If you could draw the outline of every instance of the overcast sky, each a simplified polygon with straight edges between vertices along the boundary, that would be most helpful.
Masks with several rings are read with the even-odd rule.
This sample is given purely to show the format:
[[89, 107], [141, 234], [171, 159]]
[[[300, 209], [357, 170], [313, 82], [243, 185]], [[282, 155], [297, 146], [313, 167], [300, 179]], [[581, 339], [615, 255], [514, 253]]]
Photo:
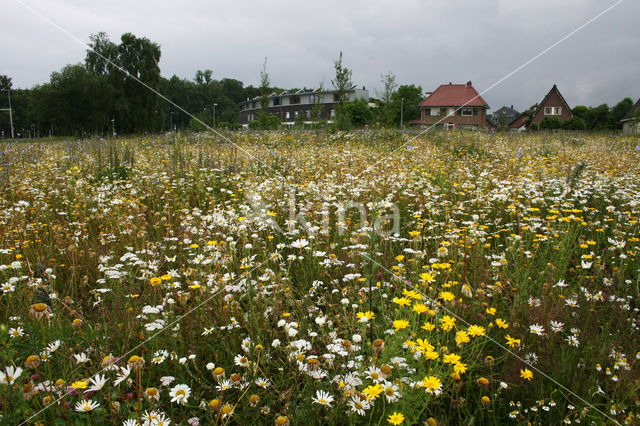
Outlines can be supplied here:
[[[393, 1], [361, 0], [288, 1], [280, 0], [185, 0], [179, 1], [151, 0], [3, 0], [0, 31], [0, 73], [12, 76], [14, 87], [25, 88], [48, 81], [51, 72], [60, 70], [66, 64], [84, 62], [85, 47], [22, 5], [26, 4], [83, 42], [89, 42], [89, 34], [104, 31], [117, 43], [122, 33], [131, 32], [160, 44], [162, 53], [160, 65], [162, 76], [192, 79], [198, 69], [212, 69], [215, 79], [227, 77], [257, 86], [265, 56], [272, 84], [283, 88], [316, 86], [322, 81], [329, 87], [334, 74], [333, 62], [343, 50], [343, 64], [352, 69], [354, 83], [367, 88], [373, 97], [380, 88], [380, 75], [390, 70], [396, 75], [398, 83], [420, 85], [424, 91], [433, 91], [439, 84], [471, 82], [480, 93], [618, 1], [614, 0], [397, 0]], [[610, 11], [483, 95], [493, 110], [512, 104], [520, 111], [540, 101], [555, 82], [571, 107], [581, 104], [592, 106], [607, 103], [612, 106], [627, 95], [636, 101], [640, 96], [640, 0], [624, 0]]]

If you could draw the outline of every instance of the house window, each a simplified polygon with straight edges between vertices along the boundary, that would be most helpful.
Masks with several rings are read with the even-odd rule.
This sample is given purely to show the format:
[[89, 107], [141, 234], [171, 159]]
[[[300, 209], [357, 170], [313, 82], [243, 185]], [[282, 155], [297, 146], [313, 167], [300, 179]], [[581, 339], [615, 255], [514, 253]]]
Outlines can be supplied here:
[[554, 115], [561, 115], [562, 111], [562, 108], [560, 107], [554, 107]]
[[273, 97], [273, 106], [276, 106], [281, 105], [281, 99], [279, 97], [275, 97], [274, 99]]
[[545, 107], [544, 110], [544, 115], [561, 115], [562, 113], [562, 108], [560, 107]]
[[310, 119], [311, 117], [311, 110], [306, 110], [305, 113], [307, 119]]
[[332, 109], [330, 111], [330, 117], [332, 117], [332, 119], [335, 115], [335, 111], [336, 110]]
[[299, 104], [300, 102], [300, 97], [296, 95], [297, 96], [291, 96], [290, 99], [290, 104]]
[[288, 111], [286, 112], [285, 113], [285, 119], [290, 119], [290, 112]]
[[440, 108], [439, 110], [439, 114], [437, 115], [443, 116], [447, 114], [447, 108]]
[[462, 116], [472, 116], [473, 114], [473, 108], [462, 108], [461, 113]]

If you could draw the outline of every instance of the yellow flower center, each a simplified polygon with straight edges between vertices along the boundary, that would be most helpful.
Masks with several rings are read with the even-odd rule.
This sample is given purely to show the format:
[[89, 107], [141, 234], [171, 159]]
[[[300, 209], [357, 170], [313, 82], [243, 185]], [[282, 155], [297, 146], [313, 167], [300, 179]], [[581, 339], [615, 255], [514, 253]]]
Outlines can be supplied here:
[[33, 309], [38, 312], [43, 312], [47, 309], [47, 305], [44, 303], [35, 303], [37, 304], [33, 305]]

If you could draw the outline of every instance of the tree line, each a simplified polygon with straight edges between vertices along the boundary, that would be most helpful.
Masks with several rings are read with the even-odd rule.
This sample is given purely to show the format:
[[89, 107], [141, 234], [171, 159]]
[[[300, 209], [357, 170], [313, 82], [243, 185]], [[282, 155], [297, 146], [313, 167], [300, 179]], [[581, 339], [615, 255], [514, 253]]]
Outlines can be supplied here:
[[[261, 73], [261, 87], [245, 86], [241, 81], [230, 78], [215, 79], [211, 69], [198, 70], [191, 81], [174, 75], [168, 79], [161, 75], [159, 65], [161, 50], [159, 45], [144, 37], [138, 37], [130, 33], [123, 34], [118, 43], [111, 40], [105, 32], [91, 35], [84, 63], [70, 64], [51, 74], [49, 82], [26, 89], [13, 89], [10, 76], [0, 76], [0, 108], [4, 108], [4, 93], [11, 97], [13, 125], [17, 137], [34, 137], [67, 135], [80, 136], [109, 136], [113, 134], [149, 133], [188, 128], [200, 130], [207, 126], [238, 128], [239, 104], [247, 98], [261, 97], [263, 104], [271, 93], [285, 90], [271, 85], [265, 64]], [[394, 78], [393, 92], [381, 104], [382, 108], [370, 108], [366, 101], [345, 102], [347, 90], [352, 87], [351, 70], [342, 65], [341, 53], [332, 87], [340, 93], [337, 112], [341, 129], [377, 123], [387, 126], [398, 124], [403, 113], [405, 121], [418, 118], [420, 113], [417, 106], [422, 98], [422, 88], [414, 85], [396, 87]], [[5, 138], [12, 135], [8, 111], [0, 111], [0, 130]], [[258, 128], [268, 128], [279, 125], [271, 115], [261, 114], [257, 124]]]
[[[159, 45], [144, 37], [138, 37], [130, 33], [123, 34], [118, 43], [111, 41], [106, 33], [91, 34], [84, 63], [72, 64], [52, 73], [49, 82], [26, 89], [13, 89], [10, 76], [0, 75], [0, 109], [5, 108], [4, 93], [10, 98], [16, 137], [58, 136], [62, 135], [85, 136], [107, 136], [115, 134], [154, 133], [174, 129], [204, 129], [204, 125], [226, 128], [238, 128], [239, 104], [247, 98], [260, 97], [262, 110], [254, 127], [265, 129], [280, 126], [277, 117], [266, 114], [270, 93], [285, 90], [271, 85], [266, 60], [260, 72], [260, 87], [244, 86], [241, 81], [230, 78], [214, 79], [211, 69], [197, 71], [192, 81], [174, 76], [167, 79], [161, 75], [159, 65], [161, 50]], [[333, 126], [342, 129], [369, 125], [387, 127], [398, 127], [420, 117], [419, 103], [423, 98], [423, 88], [413, 85], [398, 85], [392, 71], [381, 76], [382, 89], [373, 99], [374, 109], [365, 100], [347, 101], [347, 92], [355, 87], [351, 79], [351, 70], [343, 64], [343, 57], [341, 52], [335, 63], [335, 77], [331, 82], [337, 101]], [[619, 121], [633, 105], [632, 99], [626, 98], [611, 109], [606, 104], [593, 108], [578, 106], [573, 111], [575, 116], [569, 124], [576, 130], [589, 129], [600, 130], [620, 128]], [[0, 111], [0, 129], [4, 138], [12, 135], [8, 111]], [[560, 128], [568, 124], [544, 122], [545, 128]], [[314, 90], [325, 90], [322, 83]], [[194, 113], [195, 119], [185, 112]]]

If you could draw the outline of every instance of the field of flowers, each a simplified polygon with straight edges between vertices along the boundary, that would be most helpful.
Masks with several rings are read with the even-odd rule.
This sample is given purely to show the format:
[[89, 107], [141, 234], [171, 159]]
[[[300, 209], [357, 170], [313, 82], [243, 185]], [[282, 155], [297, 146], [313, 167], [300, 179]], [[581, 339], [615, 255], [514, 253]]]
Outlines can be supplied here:
[[412, 139], [395, 132], [364, 134], [232, 134], [233, 143], [207, 135], [178, 135], [112, 140], [59, 141], [0, 144], [0, 423], [5, 424], [418, 424], [620, 424], [638, 422], [640, 375], [639, 315], [640, 285], [640, 139], [617, 136], [437, 134]]

